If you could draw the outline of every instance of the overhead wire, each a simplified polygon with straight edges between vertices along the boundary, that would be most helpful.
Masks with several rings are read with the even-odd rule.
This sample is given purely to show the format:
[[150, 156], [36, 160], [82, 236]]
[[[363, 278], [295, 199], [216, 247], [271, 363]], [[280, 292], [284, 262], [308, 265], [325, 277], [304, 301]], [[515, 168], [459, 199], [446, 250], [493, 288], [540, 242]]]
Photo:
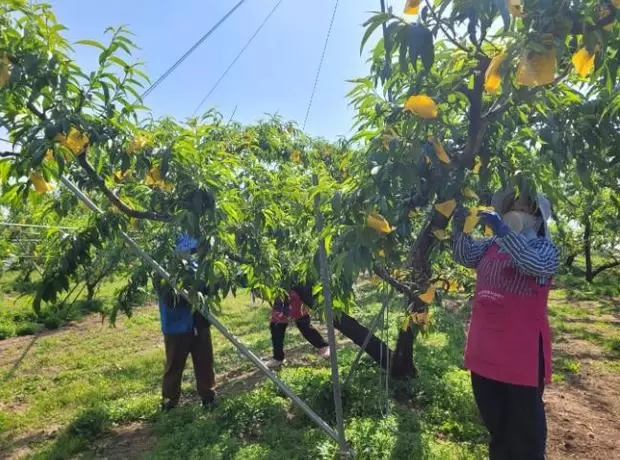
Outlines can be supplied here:
[[202, 106], [219, 86], [219, 85], [236, 63], [263, 28], [281, 4], [283, 0], [278, 0], [277, 2], [271, 10], [235, 57], [213, 85], [197, 106], [193, 113], [194, 116]]
[[316, 91], [320, 75], [324, 61], [329, 41], [333, 27], [339, 3], [339, 0], [336, 0], [330, 22], [324, 45], [319, 63], [316, 74], [312, 90], [304, 119], [302, 130], [305, 130], [308, 119]]
[[[17, 141], [14, 142], [2, 137], [0, 137], [0, 141], [8, 144], [19, 145], [21, 145], [21, 143]], [[17, 151], [16, 153], [18, 153]]]
[[29, 228], [55, 229], [74, 230], [78, 227], [58, 226], [47, 225], [31, 224], [26, 224], [11, 222], [0, 222], [0, 226], [16, 227]]
[[169, 68], [152, 84], [142, 93], [141, 98], [143, 100], [153, 91], [186, 59], [214, 32], [247, 0], [241, 0], [232, 8], [213, 26], [193, 45]]

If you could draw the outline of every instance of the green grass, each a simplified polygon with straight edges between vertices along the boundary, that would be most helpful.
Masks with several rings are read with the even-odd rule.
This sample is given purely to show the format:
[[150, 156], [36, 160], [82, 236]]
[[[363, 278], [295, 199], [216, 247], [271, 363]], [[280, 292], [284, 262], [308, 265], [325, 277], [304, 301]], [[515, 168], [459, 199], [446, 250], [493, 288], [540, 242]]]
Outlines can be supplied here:
[[[156, 434], [157, 440], [147, 458], [168, 458], [181, 452], [188, 458], [331, 458], [338, 447], [267, 380], [255, 377], [254, 368], [221, 336], [214, 334], [217, 374], [231, 381], [223, 383], [220, 406], [206, 416], [197, 406], [190, 362], [184, 377], [183, 391], [189, 403], [165, 415], [158, 414], [159, 389], [163, 359], [157, 310], [153, 307], [138, 308], [132, 318], [119, 320], [116, 329], [91, 319], [43, 336], [20, 339], [32, 345], [15, 368], [19, 353], [1, 368], [0, 404], [6, 408], [0, 417], [0, 448], [15, 452], [27, 436], [31, 454], [39, 458], [67, 458], [90, 449], [117, 425], [140, 421]], [[421, 377], [411, 385], [390, 383], [390, 391], [400, 402], [387, 398], [380, 386], [378, 369], [364, 358], [358, 372], [344, 392], [344, 405], [348, 437], [360, 458], [483, 458], [485, 436], [472, 399], [467, 372], [459, 368], [464, 337], [462, 311], [436, 311], [437, 329], [416, 345]], [[293, 326], [286, 337], [291, 365], [281, 371], [280, 376], [323, 417], [333, 424], [334, 416], [329, 365], [318, 358]], [[268, 356], [270, 349], [267, 308], [250, 308], [248, 295], [225, 299], [220, 319], [259, 355]], [[358, 349], [348, 345], [339, 353], [341, 372], [346, 372]], [[380, 306], [370, 294], [360, 318], [367, 322]], [[401, 318], [393, 315], [387, 335], [394, 337]], [[32, 435], [51, 428], [55, 430], [53, 437]]]
[[[130, 426], [153, 437], [146, 449], [132, 452], [154, 459], [175, 457], [220, 459], [278, 459], [333, 458], [338, 447], [269, 381], [256, 374], [255, 369], [222, 337], [214, 332], [216, 372], [220, 381], [220, 405], [210, 413], [200, 411], [189, 359], [182, 386], [185, 404], [167, 414], [158, 413], [159, 389], [164, 358], [157, 309], [152, 305], [136, 309], [132, 318], [121, 318], [114, 329], [94, 315], [43, 335], [18, 338], [20, 346], [2, 350], [0, 364], [0, 452], [24, 452], [34, 458], [59, 459], [80, 455], [99, 458], [111, 455], [100, 443], [114, 434], [118, 427]], [[347, 438], [360, 459], [461, 458], [485, 458], [487, 438], [472, 397], [468, 372], [461, 368], [468, 311], [461, 298], [433, 310], [433, 325], [430, 332], [416, 342], [415, 355], [420, 377], [406, 384], [390, 380], [387, 394], [376, 366], [365, 357], [343, 394]], [[566, 290], [553, 290], [550, 311], [552, 323], [562, 340], [582, 339], [604, 349], [607, 356], [591, 365], [604, 372], [620, 372], [617, 362], [617, 323], [612, 324], [605, 318], [618, 312], [614, 299], [576, 303]], [[320, 359], [292, 326], [287, 335], [286, 349], [291, 364], [280, 372], [280, 377], [332, 426], [335, 420], [329, 365]], [[250, 308], [248, 295], [225, 299], [219, 319], [259, 356], [269, 355], [268, 307]], [[373, 288], [360, 290], [360, 308], [353, 314], [366, 325], [380, 306]], [[584, 365], [578, 357], [559, 354], [554, 365], [561, 380], [579, 376]], [[341, 374], [346, 375], [358, 349], [342, 338], [338, 357]], [[385, 334], [393, 345], [402, 317], [392, 313]], [[107, 286], [101, 294], [111, 294], [114, 286]], [[399, 303], [394, 301], [393, 312], [399, 311]]]
[[[592, 283], [585, 282], [584, 274], [585, 270], [585, 261], [583, 257], [579, 257], [575, 260], [573, 270], [563, 267], [557, 277], [557, 282], [566, 290], [569, 297], [576, 300], [598, 300], [602, 297], [620, 297], [620, 283], [617, 282], [620, 277], [620, 267], [605, 270], [595, 277]], [[593, 260], [594, 268], [608, 261], [593, 255]]]
[[67, 302], [63, 302], [65, 295], [61, 294], [57, 303], [52, 305], [44, 305], [39, 316], [32, 310], [32, 302], [38, 279], [37, 275], [33, 275], [33, 280], [27, 283], [19, 281], [15, 272], [2, 273], [2, 278], [0, 282], [0, 340], [16, 336], [32, 335], [44, 329], [53, 330], [79, 319], [90, 313], [97, 312], [102, 312], [113, 304], [116, 289], [123, 285], [123, 280], [110, 279], [100, 287], [95, 300], [87, 300], [85, 290], [81, 285], [77, 287]]
[[620, 373], [620, 300], [617, 293], [620, 288], [620, 270], [611, 270], [601, 274], [590, 284], [573, 275], [559, 275], [557, 282], [559, 288], [550, 292], [549, 316], [555, 342], [561, 347], [564, 343], [577, 341], [570, 351], [555, 351], [554, 356], [554, 381], [559, 382], [576, 379], [582, 371], [581, 361], [586, 360], [594, 372], [603, 372]]

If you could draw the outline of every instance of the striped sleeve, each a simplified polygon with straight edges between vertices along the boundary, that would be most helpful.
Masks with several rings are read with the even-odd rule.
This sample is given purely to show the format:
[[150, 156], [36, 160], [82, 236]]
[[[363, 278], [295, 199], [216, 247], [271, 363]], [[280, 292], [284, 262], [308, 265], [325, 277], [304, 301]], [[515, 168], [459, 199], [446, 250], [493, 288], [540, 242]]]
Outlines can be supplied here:
[[453, 256], [456, 262], [468, 268], [475, 268], [488, 248], [493, 244], [495, 238], [485, 238], [478, 240], [474, 240], [470, 235], [463, 233], [459, 233], [454, 236], [453, 252]]
[[527, 275], [543, 278], [548, 278], [554, 275], [559, 266], [559, 251], [550, 240], [543, 238], [537, 238], [529, 240], [519, 233], [512, 231], [506, 235], [497, 239], [497, 243], [502, 249], [510, 254], [516, 268], [521, 272]]

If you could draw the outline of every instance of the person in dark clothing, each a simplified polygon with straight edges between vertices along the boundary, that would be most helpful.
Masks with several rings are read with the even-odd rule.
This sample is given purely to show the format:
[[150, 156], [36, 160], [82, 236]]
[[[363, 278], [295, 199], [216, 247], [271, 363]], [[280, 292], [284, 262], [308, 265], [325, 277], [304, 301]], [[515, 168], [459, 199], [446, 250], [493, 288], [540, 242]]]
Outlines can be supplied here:
[[551, 345], [547, 303], [552, 277], [559, 266], [559, 253], [550, 238], [547, 222], [551, 214], [551, 205], [543, 195], [538, 194], [535, 200], [523, 196], [517, 197], [510, 191], [495, 193], [492, 203], [497, 212], [481, 211], [478, 215], [482, 222], [493, 229], [494, 236], [476, 240], [462, 230], [466, 213], [462, 210], [457, 211], [453, 225], [455, 233], [453, 253], [456, 261], [466, 267], [476, 268], [477, 278], [464, 360], [465, 367], [470, 370], [474, 397], [484, 423], [490, 434], [489, 454], [491, 460], [544, 460], [547, 431], [543, 398], [544, 385], [551, 382]]
[[[273, 351], [272, 359], [268, 361], [267, 366], [273, 368], [278, 368], [285, 362], [284, 346], [285, 334], [289, 321], [294, 321], [302, 335], [309, 343], [319, 350], [319, 355], [326, 359], [330, 357], [330, 350], [328, 344], [321, 335], [312, 325], [308, 309], [302, 300], [302, 296], [306, 299], [312, 299], [311, 287], [308, 295], [307, 289], [301, 286], [297, 286], [289, 291], [289, 297], [287, 300], [277, 299], [274, 303], [271, 314], [270, 323], [270, 327]], [[313, 304], [313, 300], [306, 300], [311, 303]]]
[[[193, 312], [190, 304], [181, 296], [175, 295], [174, 290], [160, 277], [155, 275], [152, 280], [158, 296], [160, 314], [161, 328], [164, 338], [166, 361], [162, 386], [162, 410], [167, 411], [177, 406], [180, 398], [182, 377], [188, 355], [191, 354], [195, 373], [197, 390], [202, 402], [203, 407], [208, 408], [215, 403], [215, 376], [213, 366], [213, 350], [209, 322], [198, 312]], [[195, 252], [197, 244], [196, 240], [187, 235], [183, 235], [177, 240], [176, 249], [177, 255], [184, 258]], [[189, 264], [195, 269], [195, 261]], [[204, 285], [202, 291], [206, 290]]]

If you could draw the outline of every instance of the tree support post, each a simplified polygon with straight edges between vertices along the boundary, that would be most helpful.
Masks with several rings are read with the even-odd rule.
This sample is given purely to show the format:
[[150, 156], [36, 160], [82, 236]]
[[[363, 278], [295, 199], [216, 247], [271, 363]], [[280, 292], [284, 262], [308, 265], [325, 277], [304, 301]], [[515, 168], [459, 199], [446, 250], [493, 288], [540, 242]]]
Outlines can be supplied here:
[[[248, 348], [207, 310], [206, 311], [200, 310], [207, 320], [212, 325], [264, 374], [288, 397], [299, 407], [305, 412], [314, 423], [333, 439], [338, 442], [343, 438], [332, 428], [315, 412], [302, 400], [295, 394], [291, 388], [282, 381]], [[144, 262], [149, 265], [168, 282], [171, 283], [171, 278], [167, 271], [156, 261], [140, 248], [136, 242], [126, 233], [121, 231], [121, 236], [124, 240]], [[103, 211], [84, 194], [78, 187], [65, 177], [61, 176], [60, 181], [70, 190], [92, 211], [103, 215]], [[193, 301], [186, 290], [181, 290], [180, 294], [191, 303]], [[333, 326], [331, 329], [333, 338]]]
[[356, 370], [362, 355], [366, 350], [366, 348], [379, 323], [380, 318], [383, 316], [384, 312], [388, 305], [388, 302], [384, 302], [381, 309], [375, 316], [372, 321], [367, 335], [350, 368], [348, 375], [344, 381], [343, 385], [345, 388], [348, 384], [352, 376]]
[[[320, 275], [325, 305], [325, 312], [330, 352], [330, 354], [333, 394], [335, 407], [338, 439], [340, 450], [340, 456], [347, 458], [352, 458], [352, 452], [345, 438], [341, 388], [340, 384], [333, 316], [331, 291], [330, 288], [330, 277], [324, 238], [320, 236], [324, 229], [323, 218], [320, 209], [320, 194], [316, 193], [314, 200], [314, 205], [316, 216], [316, 230], [319, 236], [318, 252]], [[314, 173], [313, 178], [314, 187], [318, 186], [318, 176]]]

